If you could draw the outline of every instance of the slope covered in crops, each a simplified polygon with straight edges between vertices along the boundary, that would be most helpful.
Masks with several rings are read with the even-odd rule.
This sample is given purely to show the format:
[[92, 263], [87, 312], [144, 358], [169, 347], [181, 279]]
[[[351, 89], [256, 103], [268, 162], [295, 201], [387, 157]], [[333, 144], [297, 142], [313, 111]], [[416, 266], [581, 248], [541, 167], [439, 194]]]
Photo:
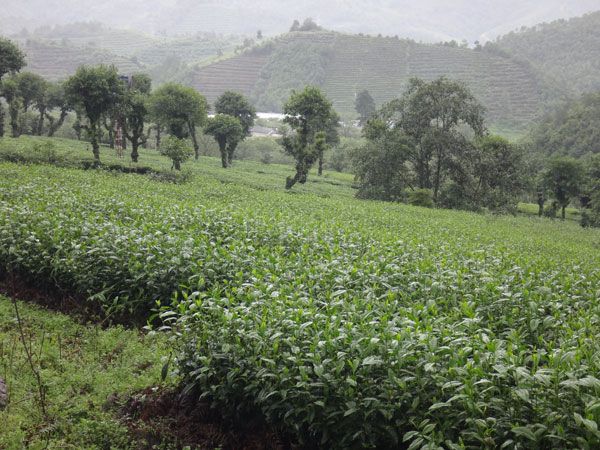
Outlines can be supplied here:
[[517, 126], [526, 124], [533, 119], [542, 101], [542, 87], [535, 76], [527, 67], [508, 58], [485, 52], [439, 45], [426, 45], [396, 38], [372, 37], [326, 32], [310, 32], [285, 35], [249, 53], [198, 70], [192, 84], [202, 92], [207, 93], [211, 101], [222, 91], [243, 84], [246, 90], [253, 84], [253, 97], [259, 109], [279, 110], [292, 89], [299, 88], [308, 83], [321, 86], [333, 101], [337, 110], [346, 115], [354, 115], [354, 97], [359, 90], [368, 89], [379, 104], [399, 96], [409, 77], [420, 77], [429, 80], [443, 75], [465, 81], [487, 108], [490, 121], [495, 124]]
[[26, 54], [27, 70], [38, 74], [50, 80], [62, 80], [74, 74], [77, 68], [82, 65], [95, 65], [99, 64], [114, 65], [123, 73], [135, 73], [143, 70], [144, 66], [135, 59], [116, 55], [106, 50], [93, 47], [80, 47], [59, 43], [46, 43], [34, 40], [27, 40], [19, 44]]
[[527, 61], [555, 86], [564, 93], [574, 95], [600, 90], [600, 11], [569, 20], [561, 20], [510, 33], [497, 40], [494, 46], [523, 61]]
[[[217, 158], [204, 158], [187, 164], [194, 178], [184, 185], [161, 183], [142, 176], [31, 165], [0, 164], [0, 266], [40, 286], [57, 288], [126, 318], [151, 313], [159, 300], [164, 308], [173, 303], [177, 306], [161, 315], [174, 336], [175, 365], [186, 387], [204, 393], [225, 413], [254, 414], [306, 444], [330, 448], [402, 448], [403, 440], [418, 446], [426, 441], [450, 448], [479, 447], [482, 442], [493, 448], [511, 440], [507, 448], [595, 448], [600, 442], [592, 424], [599, 420], [600, 368], [597, 357], [600, 268], [600, 233], [570, 223], [435, 210], [353, 199], [350, 177], [332, 174], [310, 177], [307, 185], [288, 193], [283, 189], [284, 175], [292, 168], [244, 162], [229, 170], [220, 169]], [[169, 163], [149, 151], [141, 156], [165, 168]]]

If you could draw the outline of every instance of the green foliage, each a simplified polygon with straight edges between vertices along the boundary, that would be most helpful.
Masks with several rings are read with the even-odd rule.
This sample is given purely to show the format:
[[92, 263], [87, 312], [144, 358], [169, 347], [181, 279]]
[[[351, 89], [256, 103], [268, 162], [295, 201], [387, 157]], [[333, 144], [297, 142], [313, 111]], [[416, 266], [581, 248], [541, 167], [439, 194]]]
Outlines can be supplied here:
[[242, 125], [244, 136], [250, 136], [250, 130], [253, 126], [256, 118], [256, 110], [242, 94], [234, 92], [228, 91], [220, 96], [215, 103], [215, 112], [218, 114], [225, 114], [237, 118]]
[[245, 135], [243, 126], [238, 118], [230, 115], [220, 113], [209, 119], [204, 130], [205, 134], [212, 135], [219, 146], [223, 168], [228, 168], [232, 163], [233, 155], [238, 143], [243, 139]]
[[576, 100], [572, 100], [563, 104], [544, 117], [540, 123], [534, 126], [527, 137], [527, 141], [532, 151], [544, 156], [568, 156], [578, 158], [591, 154], [600, 153], [600, 104], [600, 93], [587, 94]]
[[[476, 164], [472, 157], [478, 148], [469, 142], [470, 135], [482, 136], [485, 130], [483, 119], [483, 108], [463, 83], [451, 81], [443, 77], [430, 82], [412, 78], [405, 92], [400, 98], [383, 106], [376, 116], [369, 120], [362, 132], [369, 142], [365, 148], [355, 154], [355, 172], [361, 184], [358, 195], [364, 198], [375, 198], [385, 200], [398, 200], [406, 187], [432, 190], [434, 202], [441, 205], [464, 208], [468, 202], [466, 192], [458, 193], [458, 189], [467, 189], [465, 178], [474, 177], [481, 181], [480, 167], [469, 167]], [[502, 172], [502, 156], [491, 156], [489, 150], [498, 150], [492, 144], [489, 148], [481, 148], [479, 166], [487, 164], [486, 168], [496, 163], [494, 170]], [[448, 179], [453, 177], [457, 183], [457, 188], [452, 188], [452, 203], [440, 196]], [[500, 181], [489, 180], [490, 189], [501, 190]], [[504, 182], [513, 175], [517, 162], [511, 161], [511, 172], [504, 175]], [[472, 199], [480, 204], [484, 202], [484, 198]], [[507, 143], [503, 143], [504, 154], [509, 147]], [[484, 189], [480, 182], [474, 190]], [[478, 197], [478, 193], [470, 192], [471, 197]], [[481, 142], [493, 144], [492, 141]]]
[[196, 127], [203, 126], [207, 118], [209, 107], [205, 97], [193, 88], [174, 83], [167, 83], [154, 91], [150, 100], [150, 106], [153, 119], [162, 126], [166, 126], [171, 134], [180, 139], [191, 138], [193, 142], [196, 159], [199, 157], [199, 147], [196, 136]]
[[123, 117], [123, 121], [125, 137], [131, 142], [132, 147], [131, 158], [133, 162], [138, 162], [139, 154], [138, 147], [147, 140], [144, 131], [145, 123], [150, 113], [150, 94], [152, 82], [149, 76], [145, 74], [136, 74], [131, 77], [130, 85], [127, 88], [123, 103], [120, 108], [120, 112]]
[[5, 38], [0, 37], [0, 80], [7, 74], [20, 71], [25, 65], [25, 54], [11, 41]]
[[90, 138], [95, 159], [99, 161], [100, 157], [99, 148], [100, 135], [101, 131], [100, 124], [102, 116], [110, 111], [121, 101], [124, 94], [124, 88], [115, 67], [100, 66], [94, 67], [81, 66], [75, 74], [66, 81], [65, 89], [70, 103], [81, 109], [87, 117], [88, 123], [85, 128]]
[[[407, 163], [408, 155], [412, 152], [413, 145], [407, 136], [398, 128], [394, 128], [387, 130], [384, 123], [378, 120], [372, 120], [366, 130], [369, 139], [366, 145], [355, 150], [352, 155], [354, 172], [359, 183], [359, 189], [356, 196], [360, 198], [393, 201], [402, 201], [404, 192], [411, 183], [411, 176], [410, 169]], [[376, 127], [381, 127], [382, 133], [374, 133]]]
[[568, 20], [561, 20], [540, 25], [517, 32], [512, 32], [498, 39], [494, 46], [516, 58], [533, 66], [548, 83], [547, 94], [553, 99], [565, 94], [576, 95], [599, 90], [600, 86], [597, 61], [600, 61], [600, 48], [597, 42], [597, 31], [600, 27], [600, 12], [595, 12], [581, 17]]
[[[332, 104], [317, 87], [307, 86], [302, 92], [294, 92], [284, 106], [284, 112], [286, 116], [283, 121], [290, 126], [294, 133], [283, 136], [281, 143], [286, 153], [293, 157], [296, 162], [296, 174], [293, 178], [289, 176], [286, 181], [286, 189], [290, 189], [297, 183], [304, 184], [307, 179], [308, 173], [317, 160], [322, 160], [324, 152], [330, 143], [339, 141], [337, 130], [339, 123], [339, 117], [333, 109]], [[318, 171], [321, 172], [322, 162]]]
[[445, 207], [471, 210], [487, 209], [494, 212], [513, 213], [517, 211], [518, 201], [528, 186], [527, 173], [527, 166], [522, 150], [501, 137], [497, 136], [485, 136], [476, 140], [473, 145], [466, 146], [461, 154], [455, 155], [450, 163], [449, 184], [444, 187], [440, 204]]
[[376, 111], [376, 105], [368, 90], [363, 90], [357, 94], [355, 101], [355, 109], [359, 114], [359, 121], [361, 125], [364, 125], [371, 117]]
[[431, 190], [427, 189], [417, 189], [408, 191], [407, 203], [411, 205], [416, 206], [431, 208], [435, 207], [433, 200], [433, 194]]
[[570, 202], [580, 194], [584, 178], [584, 170], [581, 162], [572, 158], [565, 157], [561, 158], [554, 158], [548, 162], [548, 166], [543, 174], [545, 186], [551, 193], [558, 206], [562, 209], [562, 219], [565, 220], [565, 211]]
[[190, 159], [193, 154], [192, 150], [184, 139], [181, 139], [174, 136], [168, 136], [163, 142], [160, 149], [160, 153], [172, 160], [173, 165], [171, 166], [176, 170], [181, 170], [181, 164]]
[[206, 158], [191, 167], [199, 176], [185, 186], [159, 184], [142, 177], [47, 167], [0, 164], [0, 269], [16, 271], [42, 284], [59, 287], [112, 311], [132, 311], [145, 318], [158, 299], [163, 307], [175, 300], [174, 307], [161, 315], [176, 342], [174, 366], [188, 388], [198, 387], [206, 400], [227, 414], [259, 417], [310, 445], [328, 448], [389, 448], [424, 445], [452, 448], [506, 445], [510, 448], [595, 448], [600, 443], [591, 423], [597, 422], [600, 369], [595, 353], [600, 332], [597, 322], [600, 254], [593, 251], [600, 243], [599, 231], [581, 229], [577, 224], [508, 217], [495, 217], [352, 199], [348, 177], [336, 174], [313, 179], [292, 194], [282, 190], [278, 181], [286, 168], [243, 162], [230, 171], [219, 170], [217, 160]]
[[169, 355], [164, 336], [146, 337], [135, 330], [126, 330], [120, 327], [105, 329], [99, 326], [83, 326], [66, 316], [21, 302], [17, 303], [27, 339], [25, 343], [35, 354], [34, 364], [39, 364], [46, 389], [46, 398], [49, 417], [44, 418], [32, 393], [37, 390], [36, 380], [28, 364], [15, 319], [15, 311], [11, 301], [0, 295], [0, 344], [1, 378], [6, 380], [10, 396], [9, 407], [5, 410], [0, 409], [0, 421], [3, 425], [0, 435], [0, 449], [41, 448], [63, 449], [68, 448], [102, 449], [113, 448], [123, 449], [138, 448], [128, 434], [127, 428], [117, 417], [117, 410], [128, 394], [160, 382], [161, 361]]

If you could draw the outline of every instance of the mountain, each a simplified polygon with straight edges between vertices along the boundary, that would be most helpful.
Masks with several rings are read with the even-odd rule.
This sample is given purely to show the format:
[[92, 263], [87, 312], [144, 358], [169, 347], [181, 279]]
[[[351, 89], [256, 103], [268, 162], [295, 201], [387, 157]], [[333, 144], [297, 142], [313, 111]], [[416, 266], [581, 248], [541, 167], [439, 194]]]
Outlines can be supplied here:
[[308, 84], [320, 86], [333, 101], [336, 109], [346, 117], [355, 116], [354, 99], [357, 92], [367, 88], [379, 105], [401, 94], [409, 78], [418, 77], [429, 80], [442, 76], [464, 81], [486, 107], [489, 121], [498, 127], [516, 129], [529, 124], [535, 117], [543, 102], [543, 87], [529, 65], [481, 49], [477, 51], [457, 46], [422, 44], [406, 39], [360, 36], [325, 31], [289, 33], [230, 59], [194, 69], [185, 79], [212, 101], [226, 89], [238, 90], [251, 97], [259, 110], [278, 111], [293, 89], [299, 89]]
[[514, 29], [556, 19], [577, 16], [600, 8], [600, 0], [454, 0], [450, 2], [443, 0], [352, 0], [259, 0], [250, 2], [242, 0], [107, 0], [100, 2], [93, 0], [3, 0], [0, 24], [5, 33], [16, 32], [23, 26], [33, 29], [37, 26], [60, 24], [81, 21], [100, 21], [114, 28], [130, 28], [152, 33], [166, 31], [169, 35], [202, 32], [213, 32], [229, 34], [253, 34], [259, 29], [270, 35], [286, 32], [293, 20], [312, 16], [325, 27], [351, 33], [363, 33], [395, 35], [431, 42], [449, 39], [475, 41], [484, 41]]

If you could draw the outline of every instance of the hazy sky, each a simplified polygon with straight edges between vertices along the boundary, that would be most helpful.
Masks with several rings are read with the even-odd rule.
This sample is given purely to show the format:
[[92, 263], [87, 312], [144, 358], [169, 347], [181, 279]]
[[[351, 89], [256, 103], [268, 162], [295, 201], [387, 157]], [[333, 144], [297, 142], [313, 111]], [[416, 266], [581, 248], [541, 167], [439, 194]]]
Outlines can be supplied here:
[[600, 10], [600, 0], [345, 0], [262, 0], [256, 1], [234, 0], [4, 0], [0, 13], [0, 31], [5, 34], [18, 31], [24, 26], [31, 29], [43, 25], [63, 24], [78, 21], [99, 21], [115, 27], [133, 28], [153, 33], [164, 30], [171, 34], [180, 34], [215, 31], [220, 33], [253, 34], [260, 28], [266, 35], [286, 31], [294, 19], [312, 17], [324, 26], [333, 30], [412, 37], [417, 40], [434, 41], [450, 39], [485, 40], [526, 25], [534, 25], [541, 22], [581, 15], [589, 11]]

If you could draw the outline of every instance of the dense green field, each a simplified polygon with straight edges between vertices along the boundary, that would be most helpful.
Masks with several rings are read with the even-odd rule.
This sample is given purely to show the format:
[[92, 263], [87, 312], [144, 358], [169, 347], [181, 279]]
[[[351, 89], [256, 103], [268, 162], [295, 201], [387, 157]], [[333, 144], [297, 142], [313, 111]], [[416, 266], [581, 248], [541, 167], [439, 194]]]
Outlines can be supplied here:
[[[101, 306], [110, 317], [121, 320], [147, 318], [160, 302], [164, 324], [176, 350], [175, 373], [188, 391], [201, 393], [228, 415], [256, 414], [304, 443], [326, 447], [499, 448], [596, 448], [600, 443], [600, 362], [597, 345], [600, 334], [600, 231], [582, 229], [575, 223], [523, 217], [498, 217], [355, 200], [349, 175], [327, 173], [288, 193], [282, 188], [290, 167], [238, 161], [232, 170], [219, 169], [217, 159], [203, 158], [187, 164], [193, 178], [185, 184], [160, 183], [145, 176], [38, 165], [0, 164], [0, 265], [44, 287], [56, 287]], [[168, 163], [150, 152], [142, 154], [142, 163], [168, 169]]]

